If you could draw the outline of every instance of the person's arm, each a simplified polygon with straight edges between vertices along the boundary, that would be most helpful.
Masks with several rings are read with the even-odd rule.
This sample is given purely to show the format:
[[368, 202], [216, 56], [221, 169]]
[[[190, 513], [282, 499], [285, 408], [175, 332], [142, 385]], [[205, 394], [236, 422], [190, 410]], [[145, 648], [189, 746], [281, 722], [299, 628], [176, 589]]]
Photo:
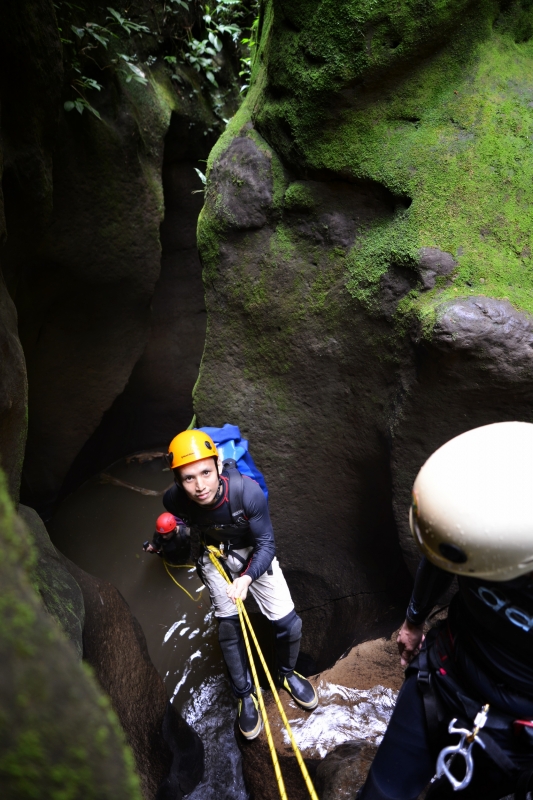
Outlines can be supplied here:
[[407, 611], [406, 618], [398, 634], [397, 641], [402, 666], [407, 666], [420, 651], [420, 647], [424, 639], [423, 627], [427, 617], [440, 598], [450, 586], [453, 580], [453, 574], [444, 571], [429, 562], [427, 558], [423, 557], [419, 565], [415, 579], [415, 583]]
[[260, 486], [251, 479], [244, 477], [243, 496], [243, 505], [245, 513], [249, 521], [254, 550], [248, 567], [227, 589], [228, 597], [234, 601], [238, 598], [244, 600], [251, 583], [265, 573], [274, 559], [276, 553], [274, 537], [267, 501]]
[[245, 573], [253, 581], [265, 573], [270, 566], [276, 554], [274, 535], [267, 502], [262, 490], [256, 482], [246, 477], [244, 479], [243, 502], [244, 510], [249, 522], [254, 548], [250, 563]]
[[153, 535], [152, 543], [144, 543], [143, 548], [146, 552], [155, 553], [161, 556], [161, 538], [157, 532]]

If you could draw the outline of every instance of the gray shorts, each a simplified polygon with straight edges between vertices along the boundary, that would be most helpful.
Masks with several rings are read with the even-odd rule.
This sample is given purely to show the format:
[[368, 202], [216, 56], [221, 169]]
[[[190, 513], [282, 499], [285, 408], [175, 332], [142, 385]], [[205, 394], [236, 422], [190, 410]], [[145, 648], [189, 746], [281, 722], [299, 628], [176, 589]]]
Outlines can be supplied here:
[[[276, 556], [271, 565], [272, 575], [264, 574], [252, 582], [249, 588], [261, 611], [270, 620], [278, 620], [283, 618], [295, 608], [285, 579]], [[205, 584], [208, 588], [216, 617], [227, 617], [234, 616], [238, 613], [236, 605], [227, 597], [227, 590], [228, 584], [212, 563], [207, 552], [204, 551], [199, 560], [199, 566]], [[244, 568], [243, 564], [237, 559], [230, 555], [226, 562], [233, 578], [237, 578]], [[253, 548], [249, 547], [234, 551], [246, 560]]]

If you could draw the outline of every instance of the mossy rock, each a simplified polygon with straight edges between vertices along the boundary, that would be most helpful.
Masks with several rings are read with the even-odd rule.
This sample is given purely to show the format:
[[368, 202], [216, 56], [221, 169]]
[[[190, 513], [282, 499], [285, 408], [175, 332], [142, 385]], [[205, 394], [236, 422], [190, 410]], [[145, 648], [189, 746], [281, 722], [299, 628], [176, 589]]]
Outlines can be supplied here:
[[[447, 439], [477, 425], [508, 419], [533, 419], [533, 274], [531, 256], [533, 97], [528, 77], [533, 69], [533, 42], [529, 38], [530, 4], [453, 0], [397, 3], [360, 0], [270, 0], [264, 4], [252, 83], [246, 100], [211, 153], [205, 206], [199, 221], [198, 240], [203, 262], [209, 320], [205, 352], [194, 397], [199, 424], [239, 423], [268, 482], [279, 555], [304, 624], [304, 646], [323, 668], [352, 643], [403, 614], [411, 585], [402, 560], [414, 570], [418, 556], [407, 523], [411, 485], [423, 461]], [[243, 228], [232, 193], [247, 168], [250, 188], [264, 163], [270, 167], [255, 197], [247, 196], [248, 207], [261, 209], [261, 224]]]
[[0, 629], [0, 659], [2, 666], [0, 698], [0, 794], [11, 800], [31, 800], [42, 797], [73, 800], [104, 799], [141, 800], [139, 782], [133, 766], [133, 759], [108, 700], [97, 687], [90, 671], [82, 665], [57, 624], [43, 607], [29, 580], [28, 571], [37, 561], [30, 535], [11, 505], [2, 475], [0, 487], [0, 602], [2, 623]]
[[83, 654], [83, 641], [82, 637], [85, 615], [83, 596], [80, 587], [65, 567], [51, 540], [44, 524], [36, 512], [27, 506], [20, 505], [18, 512], [31, 534], [36, 554], [36, 563], [31, 575], [32, 582], [38, 591], [47, 610], [57, 621], [67, 637], [73, 644], [80, 660]]

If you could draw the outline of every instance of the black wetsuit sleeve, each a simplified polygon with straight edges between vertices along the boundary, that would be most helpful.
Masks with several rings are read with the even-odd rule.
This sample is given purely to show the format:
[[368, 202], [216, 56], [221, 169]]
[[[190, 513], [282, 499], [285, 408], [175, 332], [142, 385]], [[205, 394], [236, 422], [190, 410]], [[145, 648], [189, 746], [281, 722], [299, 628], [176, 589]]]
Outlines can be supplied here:
[[416, 625], [422, 625], [434, 606], [451, 585], [454, 575], [440, 569], [423, 557], [419, 565], [411, 598], [407, 611], [406, 617], [409, 622]]
[[245, 574], [255, 580], [265, 573], [269, 568], [276, 553], [272, 524], [270, 518], [267, 501], [260, 486], [251, 479], [243, 477], [243, 503], [244, 511], [249, 523], [252, 542], [254, 548], [252, 558]]

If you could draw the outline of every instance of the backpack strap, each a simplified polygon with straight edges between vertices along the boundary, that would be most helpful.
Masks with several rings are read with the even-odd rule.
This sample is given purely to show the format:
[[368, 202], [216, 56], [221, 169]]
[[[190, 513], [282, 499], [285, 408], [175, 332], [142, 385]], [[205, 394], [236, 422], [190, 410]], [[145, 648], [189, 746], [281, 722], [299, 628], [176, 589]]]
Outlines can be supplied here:
[[[228, 459], [223, 462], [223, 473], [228, 479], [228, 503], [233, 525], [237, 527], [248, 527], [248, 518], [245, 516], [243, 498], [244, 484], [244, 479], [237, 467], [234, 459]], [[253, 552], [245, 559], [235, 552], [235, 548], [230, 544], [227, 552], [243, 564], [244, 573], [248, 567], [253, 556]], [[271, 563], [266, 572], [269, 576], [273, 576], [273, 569]]]
[[228, 502], [232, 523], [237, 526], [247, 526], [248, 522], [244, 512], [243, 503], [244, 480], [242, 475], [236, 466], [236, 462], [232, 459], [228, 459], [223, 462], [223, 472], [228, 478]]

